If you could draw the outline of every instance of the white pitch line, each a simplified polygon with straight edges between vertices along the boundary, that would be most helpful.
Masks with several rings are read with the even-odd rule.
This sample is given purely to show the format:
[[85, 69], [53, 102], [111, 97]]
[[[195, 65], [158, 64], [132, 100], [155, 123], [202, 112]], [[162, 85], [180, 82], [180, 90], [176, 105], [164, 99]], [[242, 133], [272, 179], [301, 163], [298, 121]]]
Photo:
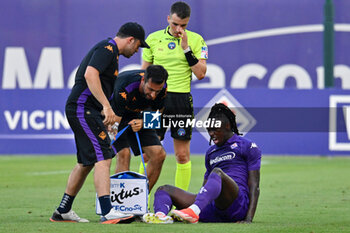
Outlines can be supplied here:
[[271, 162], [267, 161], [263, 160], [265, 161], [261, 161], [261, 165], [271, 164]]
[[71, 172], [72, 171], [66, 170], [63, 170], [59, 171], [55, 171], [39, 172], [35, 172], [25, 173], [28, 175], [38, 176], [43, 175], [50, 175], [63, 174], [67, 174]]

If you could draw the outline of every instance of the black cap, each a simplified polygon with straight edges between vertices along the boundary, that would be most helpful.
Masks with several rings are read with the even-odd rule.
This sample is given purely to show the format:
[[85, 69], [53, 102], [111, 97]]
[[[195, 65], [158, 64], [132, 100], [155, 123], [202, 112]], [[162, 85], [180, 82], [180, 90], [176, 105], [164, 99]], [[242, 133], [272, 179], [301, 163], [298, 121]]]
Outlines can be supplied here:
[[119, 30], [119, 32], [124, 34], [125, 35], [134, 37], [139, 40], [140, 40], [141, 44], [140, 48], [141, 47], [150, 48], [148, 44], [145, 41], [145, 34], [144, 30], [142, 26], [135, 22], [128, 22], [121, 26], [121, 27]]

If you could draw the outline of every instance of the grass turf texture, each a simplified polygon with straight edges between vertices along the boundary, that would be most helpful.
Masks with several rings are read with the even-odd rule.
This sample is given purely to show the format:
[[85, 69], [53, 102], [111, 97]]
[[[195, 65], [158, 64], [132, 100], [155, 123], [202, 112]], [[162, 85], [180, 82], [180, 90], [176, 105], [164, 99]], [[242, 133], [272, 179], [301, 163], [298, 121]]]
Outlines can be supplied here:
[[[135, 222], [131, 224], [103, 225], [98, 223], [99, 218], [95, 213], [95, 193], [91, 173], [88, 177], [84, 186], [75, 201], [73, 208], [79, 216], [90, 219], [91, 223], [55, 223], [49, 222], [49, 218], [62, 197], [70, 170], [75, 163], [75, 156], [0, 156], [0, 207], [0, 232], [120, 232], [163, 232], [249, 232], [350, 232], [350, 168], [350, 158], [344, 157], [327, 158], [323, 157], [263, 157], [261, 173], [261, 192], [257, 211], [253, 224], [240, 224], [224, 223], [220, 224], [202, 223], [193, 225], [178, 223], [170, 225], [154, 225]], [[204, 156], [192, 156], [192, 178], [189, 192], [197, 192], [201, 186], [204, 172]], [[159, 180], [152, 194], [159, 184], [174, 184], [175, 160], [174, 156], [168, 156], [166, 160]], [[137, 170], [140, 161], [138, 157], [132, 159], [131, 170]]]

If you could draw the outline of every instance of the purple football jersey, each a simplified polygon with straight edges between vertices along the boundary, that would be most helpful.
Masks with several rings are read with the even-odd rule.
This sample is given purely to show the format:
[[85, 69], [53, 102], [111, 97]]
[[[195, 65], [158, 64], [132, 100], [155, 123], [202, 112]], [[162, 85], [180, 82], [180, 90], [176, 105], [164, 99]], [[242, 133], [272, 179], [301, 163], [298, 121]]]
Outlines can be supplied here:
[[205, 160], [206, 172], [203, 179], [207, 179], [209, 175], [213, 168], [218, 167], [235, 181], [238, 185], [241, 191], [248, 193], [249, 192], [248, 185], [248, 171], [253, 170], [259, 170], [261, 165], [261, 152], [255, 143], [247, 139], [237, 135], [233, 135], [230, 139], [227, 140], [225, 144], [220, 147], [213, 145], [207, 150]]

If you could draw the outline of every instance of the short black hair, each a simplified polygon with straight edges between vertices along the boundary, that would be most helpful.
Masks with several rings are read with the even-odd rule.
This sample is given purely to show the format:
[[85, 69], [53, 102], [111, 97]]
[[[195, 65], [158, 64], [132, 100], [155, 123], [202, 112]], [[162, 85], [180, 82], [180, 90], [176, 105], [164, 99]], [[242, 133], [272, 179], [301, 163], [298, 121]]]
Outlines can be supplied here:
[[118, 31], [116, 35], [117, 37], [122, 38], [126, 38], [131, 36], [129, 35], [127, 35], [122, 32]]
[[230, 124], [231, 129], [235, 134], [240, 135], [241, 135], [238, 130], [236, 120], [236, 116], [233, 111], [224, 104], [220, 103], [216, 103], [211, 109], [210, 113], [209, 114], [208, 119], [214, 118], [216, 119], [223, 118], [223, 117], [227, 119]]
[[164, 82], [166, 82], [168, 78], [168, 73], [164, 67], [160, 65], [149, 65], [145, 71], [145, 76], [144, 74], [145, 82], [146, 82], [150, 79], [152, 79], [152, 83], [161, 84]]
[[170, 15], [175, 14], [180, 18], [183, 19], [190, 17], [191, 12], [191, 8], [190, 7], [187, 3], [181, 1], [177, 1], [179, 2], [176, 2], [171, 6]]

